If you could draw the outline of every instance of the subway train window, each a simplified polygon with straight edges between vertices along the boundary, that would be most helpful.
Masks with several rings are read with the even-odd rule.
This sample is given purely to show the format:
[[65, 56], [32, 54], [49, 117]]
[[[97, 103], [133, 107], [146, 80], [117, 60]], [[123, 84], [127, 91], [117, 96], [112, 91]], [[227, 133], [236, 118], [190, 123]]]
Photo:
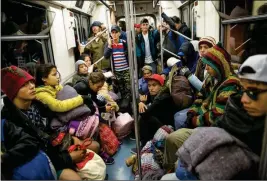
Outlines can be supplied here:
[[1, 25], [1, 40], [2, 44], [1, 51], [2, 52], [1, 57], [1, 66], [4, 67], [12, 65], [15, 65], [19, 67], [24, 68], [30, 63], [42, 64], [46, 62], [51, 62], [53, 59], [52, 55], [52, 51], [48, 52], [48, 46], [49, 32], [52, 25], [55, 17], [55, 13], [51, 11], [46, 10], [44, 7], [34, 4], [15, 1], [5, 1], [1, 2], [3, 7], [1, 12], [2, 18]]
[[[40, 6], [22, 3], [15, 1], [3, 1], [5, 2], [1, 2], [2, 6], [2, 10], [1, 12], [2, 16], [1, 27], [1, 34], [2, 36], [7, 35], [17, 36], [22, 35], [39, 34], [44, 32], [41, 31], [43, 31], [49, 27], [51, 27], [55, 16], [55, 12], [49, 11]], [[46, 34], [48, 33], [47, 31]]]
[[[224, 38], [226, 50], [232, 55], [232, 61], [241, 63], [250, 56], [258, 54], [267, 54], [267, 25], [266, 20], [262, 19], [254, 19], [253, 22], [249, 20], [245, 22], [241, 20], [240, 22], [236, 21], [236, 22], [231, 23], [231, 20], [234, 20], [238, 18], [250, 17], [262, 15], [267, 14], [267, 3], [263, 1], [226, 1], [226, 14], [220, 14], [223, 20], [223, 24], [225, 25], [224, 33], [225, 37]], [[224, 23], [224, 20], [229, 20], [228, 23]]]
[[8, 41], [2, 42], [1, 67], [6, 67], [11, 65], [15, 65], [21, 68], [26, 68], [27, 64], [31, 62], [39, 64], [41, 64], [45, 63], [43, 53], [41, 40], [20, 40], [18, 41]]

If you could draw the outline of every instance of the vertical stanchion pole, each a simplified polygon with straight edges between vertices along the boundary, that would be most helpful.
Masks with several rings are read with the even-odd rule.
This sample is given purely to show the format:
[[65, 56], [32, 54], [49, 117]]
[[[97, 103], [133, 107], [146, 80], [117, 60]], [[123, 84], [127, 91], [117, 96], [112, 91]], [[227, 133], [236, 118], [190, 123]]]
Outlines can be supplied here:
[[[106, 18], [106, 22], [108, 31], [107, 34], [108, 32], [108, 38], [110, 38], [109, 33], [110, 27], [111, 29], [110, 22], [110, 9], [108, 8], [106, 8], [105, 14]], [[112, 56], [110, 56], [110, 60], [111, 70], [114, 75], [114, 69], [112, 60]]]
[[[132, 41], [133, 37], [131, 37], [131, 26], [133, 26], [133, 25], [130, 19], [129, 12], [129, 7], [130, 3], [134, 3], [131, 1], [124, 1], [125, 16], [126, 28], [127, 37], [128, 47], [128, 56], [130, 71], [131, 81], [132, 99], [132, 104], [134, 116], [134, 121], [136, 140], [137, 156], [138, 166], [139, 178], [141, 181], [142, 177], [141, 165], [140, 148], [140, 140], [138, 123], [137, 106], [137, 101], [135, 91], [135, 84], [134, 67], [133, 54], [133, 50]], [[130, 16], [133, 17], [133, 14]]]
[[[164, 68], [163, 61], [163, 49], [162, 51], [163, 45], [163, 38], [162, 29], [160, 26], [160, 47], [161, 57], [160, 55], [162, 69], [162, 72]], [[159, 0], [159, 16], [160, 24], [161, 26], [163, 22], [162, 21], [162, 17], [161, 19], [162, 10], [161, 3]]]
[[263, 135], [263, 139], [262, 146], [261, 156], [259, 170], [259, 176], [261, 180], [267, 180], [267, 117], [266, 115], [265, 122], [265, 127]]
[[133, 3], [130, 3], [130, 10], [131, 26], [131, 33], [133, 48], [133, 58], [134, 62], [133, 60], [134, 71], [135, 79], [134, 77], [135, 83], [135, 92], [137, 97], [139, 97], [139, 93], [138, 90], [139, 89], [138, 82], [138, 70], [136, 54], [136, 44], [135, 40], [136, 35], [135, 34], [135, 30], [134, 26], [135, 20], [134, 10]]

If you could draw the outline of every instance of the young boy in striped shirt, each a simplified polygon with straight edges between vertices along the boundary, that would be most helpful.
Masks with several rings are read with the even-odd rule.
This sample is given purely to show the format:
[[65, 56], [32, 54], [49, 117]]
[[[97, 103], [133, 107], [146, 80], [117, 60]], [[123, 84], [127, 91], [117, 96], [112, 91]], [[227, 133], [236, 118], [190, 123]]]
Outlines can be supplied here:
[[111, 63], [113, 63], [114, 71], [116, 77], [118, 81], [119, 86], [119, 90], [121, 93], [121, 97], [124, 99], [130, 99], [131, 94], [130, 85], [130, 77], [129, 66], [127, 50], [127, 44], [125, 40], [119, 39], [121, 30], [120, 30], [119, 26], [115, 25], [114, 24], [111, 28], [111, 33], [112, 39], [109, 39], [105, 46], [104, 55], [106, 59], [112, 56], [112, 60]]

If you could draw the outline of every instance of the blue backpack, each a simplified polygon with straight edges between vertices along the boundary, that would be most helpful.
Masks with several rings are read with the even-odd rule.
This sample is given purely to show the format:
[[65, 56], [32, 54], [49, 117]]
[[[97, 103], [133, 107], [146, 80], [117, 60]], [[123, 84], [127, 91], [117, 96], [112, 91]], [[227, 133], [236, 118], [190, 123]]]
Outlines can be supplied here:
[[[40, 152], [30, 161], [21, 166], [18, 167], [13, 170], [13, 173], [12, 180], [55, 180], [56, 178], [56, 173], [54, 167], [51, 162], [47, 155], [42, 151], [38, 151]], [[1, 122], [1, 141], [4, 142], [4, 131], [3, 133], [5, 120], [6, 119], [2, 119]]]

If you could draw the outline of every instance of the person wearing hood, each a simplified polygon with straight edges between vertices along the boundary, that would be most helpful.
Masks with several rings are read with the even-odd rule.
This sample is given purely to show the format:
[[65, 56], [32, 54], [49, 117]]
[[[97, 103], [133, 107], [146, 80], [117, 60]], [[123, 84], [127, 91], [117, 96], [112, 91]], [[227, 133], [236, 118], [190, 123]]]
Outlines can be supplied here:
[[88, 70], [87, 64], [82, 60], [78, 60], [75, 64], [75, 70], [77, 73], [73, 76], [72, 81], [73, 86], [75, 83], [76, 85], [76, 81], [77, 82], [83, 78], [88, 78], [89, 75]]
[[[214, 126], [222, 128], [232, 136], [232, 138], [237, 138], [236, 142], [241, 141], [247, 145], [241, 147], [249, 150], [245, 154], [251, 156], [250, 151], [257, 155], [259, 159], [261, 154], [263, 138], [265, 119], [267, 112], [267, 78], [266, 80], [267, 72], [267, 54], [263, 55], [255, 55], [248, 58], [241, 66], [238, 73], [242, 87], [242, 94], [234, 94], [230, 96], [225, 107], [225, 112], [218, 120]], [[222, 176], [233, 180], [254, 179], [258, 179], [258, 164], [256, 163], [250, 167], [247, 166], [245, 170], [241, 168], [233, 167], [232, 163], [224, 161], [223, 169], [220, 173], [214, 172], [209, 174], [214, 174], [212, 177], [222, 178]], [[178, 162], [178, 167], [176, 171], [177, 178], [181, 180], [185, 180], [184, 176], [192, 176], [194, 179], [199, 178], [199, 174], [195, 174], [180, 166], [183, 155], [183, 150], [179, 149], [180, 160]], [[233, 159], [232, 155], [230, 156], [226, 153], [221, 152], [218, 156], [226, 160], [229, 158]], [[247, 159], [239, 156], [243, 154], [233, 154], [237, 156], [236, 161], [245, 160]], [[231, 168], [233, 177], [229, 178], [228, 172], [222, 173]], [[201, 139], [208, 139], [208, 135], [203, 135]], [[200, 153], [206, 152], [206, 148], [202, 146], [200, 147], [204, 148]], [[223, 165], [217, 164], [217, 171]], [[208, 150], [209, 158], [213, 153]], [[200, 167], [202, 171], [209, 168]], [[221, 143], [224, 137], [220, 134]], [[218, 139], [211, 141], [215, 144]], [[233, 144], [227, 146], [229, 150]], [[252, 162], [247, 162], [244, 164], [251, 164]], [[195, 153], [197, 148], [193, 148]], [[207, 129], [205, 132], [212, 131]], [[216, 157], [214, 153], [212, 157]], [[216, 134], [219, 134], [217, 129]], [[248, 148], [244, 147], [248, 145]], [[204, 176], [210, 175], [208, 174]]]
[[216, 45], [216, 41], [213, 37], [209, 36], [206, 36], [201, 38], [198, 44], [199, 50], [199, 60], [198, 60], [196, 69], [195, 74], [198, 79], [203, 82], [206, 76], [205, 65], [201, 60], [201, 59], [208, 49]]
[[[162, 47], [164, 48], [175, 54], [177, 54], [182, 44], [186, 41], [187, 41], [185, 38], [179, 35], [178, 35], [169, 29], [170, 28], [174, 30], [175, 30], [175, 24], [171, 18], [169, 17], [163, 12], [161, 15], [163, 19], [163, 24], [169, 28], [163, 27], [162, 28], [163, 33], [164, 31], [165, 36]], [[163, 61], [166, 68], [166, 62], [169, 58], [173, 56], [174, 55], [169, 54], [168, 52], [164, 51], [163, 56]]]
[[178, 119], [175, 120], [176, 124], [179, 124], [181, 129], [179, 129], [168, 136], [165, 143], [165, 147], [164, 164], [166, 168], [173, 168], [175, 161], [176, 163], [177, 157], [175, 154], [178, 148], [180, 148], [183, 143], [192, 133], [192, 129], [185, 129], [188, 128], [193, 128], [207, 126], [212, 126], [216, 124], [220, 117], [225, 111], [225, 106], [228, 99], [230, 95], [235, 94], [241, 94], [241, 89], [240, 82], [234, 73], [230, 65], [231, 56], [229, 54], [222, 46], [220, 42], [218, 44], [208, 50], [203, 56], [202, 60], [206, 65], [206, 69], [209, 75], [209, 76], [204, 83], [202, 88], [198, 94], [195, 101], [188, 111], [186, 116], [182, 119], [178, 120]]
[[[180, 61], [177, 61], [178, 65], [177, 66], [179, 67], [184, 66], [188, 67], [188, 68], [192, 74], [195, 72], [198, 59], [199, 59], [199, 55], [198, 54], [195, 50], [193, 44], [189, 42], [184, 42], [181, 46], [179, 50], [177, 55], [180, 57]], [[166, 80], [166, 78], [171, 70], [172, 69], [170, 68], [175, 64], [171, 64], [172, 66], [170, 67], [165, 68], [161, 74]], [[173, 59], [173, 57], [172, 57], [169, 59]]]
[[[84, 52], [86, 53], [90, 52], [92, 56], [92, 63], [94, 63], [104, 56], [104, 49], [105, 43], [106, 43], [108, 38], [108, 34], [106, 33], [101, 34], [102, 23], [98, 21], [94, 21], [90, 28], [92, 33], [92, 35], [88, 40], [88, 42], [92, 40], [93, 38], [97, 37], [93, 42], [89, 44], [84, 48]], [[109, 60], [104, 58], [104, 59], [97, 64], [97, 66], [101, 69], [109, 69], [110, 67], [110, 62]]]
[[217, 122], [216, 126], [220, 127], [224, 129], [248, 145], [250, 149], [260, 157], [261, 152], [262, 142], [262, 137], [264, 130], [264, 123], [265, 117], [267, 113], [267, 72], [267, 54], [261, 55], [255, 55], [248, 58], [241, 66], [238, 73], [242, 87], [243, 95], [238, 95], [240, 94], [230, 96], [230, 97], [225, 108], [225, 112], [221, 118]]

